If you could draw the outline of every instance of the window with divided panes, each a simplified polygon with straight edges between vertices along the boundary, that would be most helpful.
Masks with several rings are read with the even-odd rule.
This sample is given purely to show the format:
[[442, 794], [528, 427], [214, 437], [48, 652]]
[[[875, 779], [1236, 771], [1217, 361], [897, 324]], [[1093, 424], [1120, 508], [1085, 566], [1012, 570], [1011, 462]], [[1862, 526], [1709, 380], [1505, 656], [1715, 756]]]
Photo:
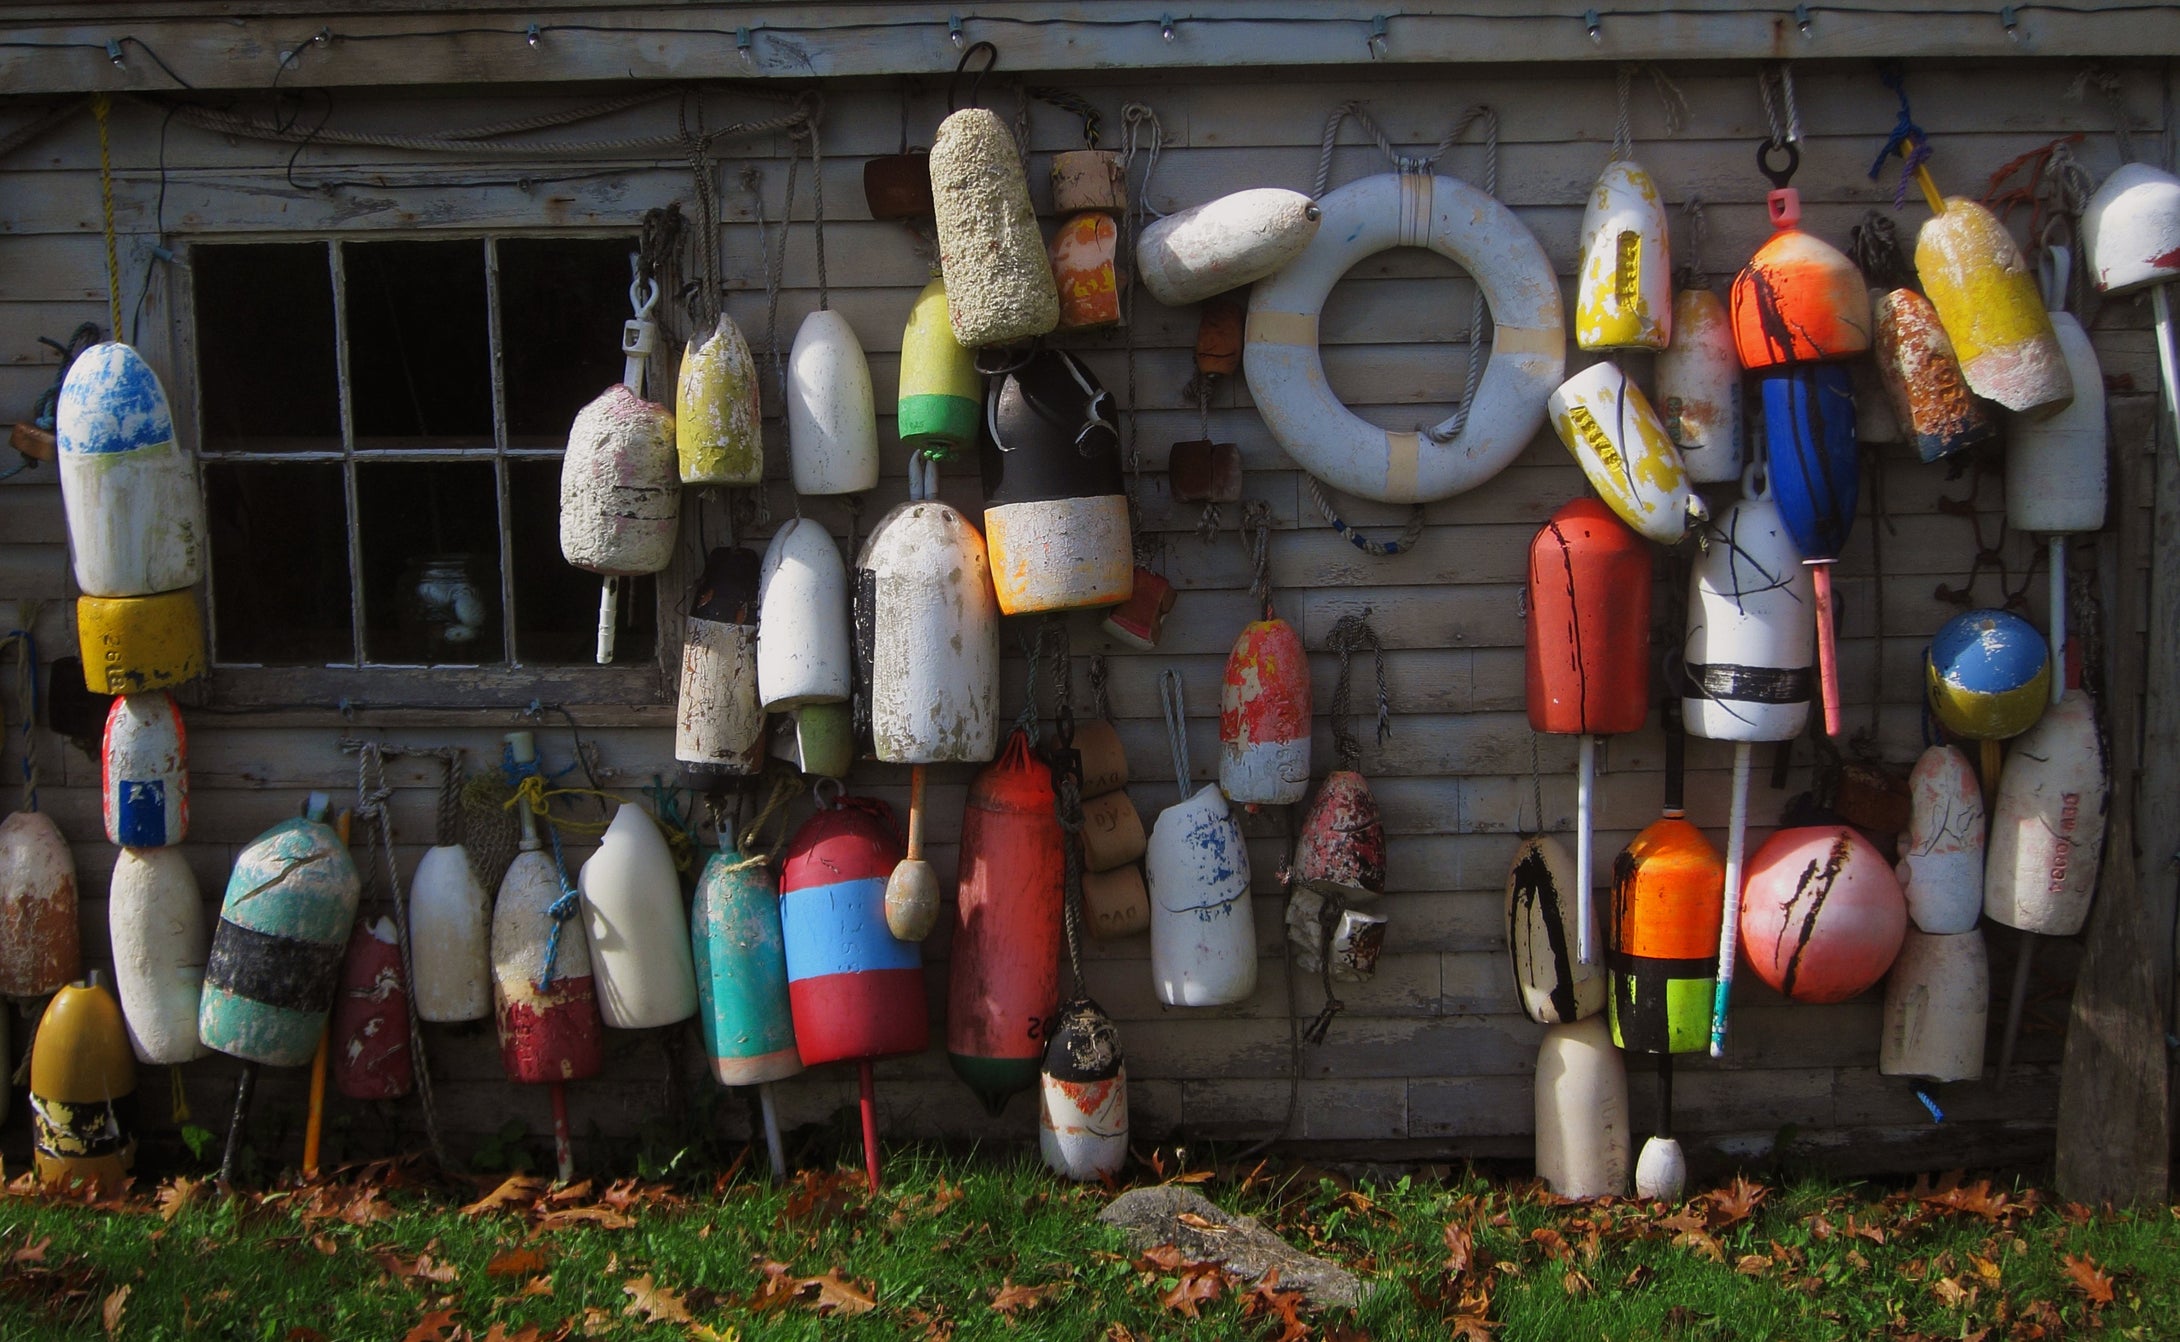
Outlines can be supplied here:
[[[195, 243], [189, 253], [197, 418], [212, 543], [209, 621], [214, 663], [223, 668], [327, 668], [357, 673], [458, 666], [510, 675], [593, 663], [599, 578], [568, 566], [558, 550], [558, 480], [567, 431], [578, 409], [622, 376], [619, 330], [628, 313], [630, 237], [491, 237]], [[617, 663], [655, 665], [657, 602], [650, 577], [623, 588]]]

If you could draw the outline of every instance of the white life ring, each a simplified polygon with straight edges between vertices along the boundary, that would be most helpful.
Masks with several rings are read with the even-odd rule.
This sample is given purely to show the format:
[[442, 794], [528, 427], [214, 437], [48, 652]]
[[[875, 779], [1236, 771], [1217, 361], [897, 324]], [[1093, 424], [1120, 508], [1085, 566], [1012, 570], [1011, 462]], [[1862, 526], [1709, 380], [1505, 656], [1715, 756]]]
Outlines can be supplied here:
[[[1547, 397], [1563, 378], [1566, 340], [1561, 294], [1555, 274], [1538, 242], [1509, 209], [1488, 194], [1455, 178], [1401, 172], [1364, 178], [1332, 192], [1318, 202], [1323, 219], [1315, 238], [1295, 260], [1253, 290], [1246, 328], [1245, 371], [1253, 399], [1275, 438], [1302, 467], [1340, 490], [1373, 500], [1401, 503], [1439, 500], [1483, 484], [1517, 457], [1543, 424]], [[1482, 289], [1496, 324], [1489, 361], [1461, 431], [1442, 444], [1422, 432], [1389, 432], [1354, 415], [1331, 393], [1317, 340], [1321, 308], [1333, 286], [1356, 262], [1399, 245], [1426, 247], [1460, 264]], [[1451, 419], [1430, 433], [1449, 433]]]

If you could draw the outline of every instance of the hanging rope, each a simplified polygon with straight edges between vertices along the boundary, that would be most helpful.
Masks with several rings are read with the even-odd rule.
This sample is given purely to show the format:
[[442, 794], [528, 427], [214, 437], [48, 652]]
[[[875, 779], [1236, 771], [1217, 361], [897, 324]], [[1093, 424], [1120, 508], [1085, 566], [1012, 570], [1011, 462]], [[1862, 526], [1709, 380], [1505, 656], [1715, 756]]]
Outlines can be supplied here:
[[1183, 686], [1178, 670], [1168, 668], [1161, 671], [1159, 680], [1161, 708], [1180, 800], [1185, 801], [1189, 798], [1193, 774], [1186, 732], [1186, 716]]
[[[2039, 246], [2063, 245], [2080, 237], [2080, 218], [2095, 189], [2095, 181], [2074, 156], [2073, 147], [2086, 139], [2080, 132], [2058, 138], [2006, 162], [1989, 176], [1982, 200], [2006, 222], [2017, 205], [2029, 206], [2028, 236]], [[2094, 289], [2087, 265], [2070, 268], [2068, 294], [2059, 297], [2081, 312], [2091, 303]]]
[[2133, 119], [2124, 97], [2124, 86], [2119, 78], [2109, 70], [2095, 64], [2084, 68], [2069, 85], [2065, 95], [2071, 100], [2082, 101], [2090, 90], [2094, 89], [2108, 105], [2113, 115], [2113, 127], [2120, 163], [2135, 161], [2131, 137]]
[[697, 126], [692, 134], [688, 124], [690, 98], [684, 95], [678, 110], [681, 138], [689, 165], [697, 210], [693, 286], [687, 305], [692, 327], [692, 339], [708, 334], [716, 327], [723, 300], [716, 277], [715, 266], [720, 239], [714, 174], [717, 167], [708, 154], [703, 136], [703, 105], [700, 97], [695, 99]]
[[1914, 274], [1899, 240], [1896, 224], [1890, 216], [1871, 209], [1850, 231], [1849, 255], [1873, 287], [1889, 290], [1913, 286]]
[[1361, 747], [1348, 726], [1352, 654], [1367, 647], [1372, 652], [1376, 694], [1375, 740], [1381, 747], [1391, 736], [1390, 709], [1383, 642], [1375, 629], [1368, 623], [1368, 610], [1339, 617], [1325, 641], [1327, 649], [1339, 654], [1339, 672], [1331, 709], [1331, 726], [1342, 769], [1360, 770]]
[[738, 846], [743, 855], [740, 861], [729, 866], [728, 871], [737, 871], [750, 867], [768, 864], [777, 858], [788, 837], [786, 826], [781, 824], [766, 842], [763, 832], [802, 791], [802, 776], [791, 768], [768, 766], [766, 772], [773, 780], [766, 799], [748, 825], [741, 832]]
[[1100, 651], [1090, 654], [1088, 661], [1088, 680], [1091, 697], [1092, 714], [1098, 719], [1110, 722], [1112, 718], [1108, 687], [1108, 666], [1105, 654]]
[[374, 865], [381, 867], [397, 930], [402, 973], [411, 990], [404, 994], [416, 1089], [423, 1108], [428, 1138], [435, 1157], [442, 1166], [452, 1167], [441, 1134], [423, 1033], [415, 995], [414, 943], [394, 849], [390, 800], [394, 792], [385, 781], [384, 766], [385, 750], [378, 741], [343, 741], [344, 750], [352, 748], [357, 757], [357, 821], [371, 825], [371, 843], [377, 863], [366, 860], [366, 871]]
[[[1150, 187], [1159, 161], [1164, 135], [1156, 112], [1146, 104], [1131, 102], [1122, 107], [1122, 146], [1119, 160], [1124, 184], [1140, 151], [1145, 162], [1140, 181], [1129, 189], [1118, 252], [1124, 257], [1134, 257], [1139, 236], [1150, 218], [1163, 216], [1149, 204]], [[1134, 563], [1147, 567], [1153, 555], [1142, 517], [1142, 465], [1138, 437], [1139, 408], [1136, 303], [1140, 282], [1126, 286], [1124, 331], [1127, 396], [1124, 427], [1127, 475], [1126, 492]]]
[[565, 924], [579, 914], [580, 896], [569, 877], [559, 830], [564, 827], [581, 834], [599, 834], [608, 826], [606, 821], [586, 822], [552, 816], [550, 808], [551, 799], [561, 796], [588, 795], [607, 799], [614, 795], [593, 789], [548, 789], [540, 760], [518, 765], [509, 750], [503, 753], [502, 769], [513, 792], [504, 805], [510, 809], [526, 805], [547, 827], [555, 870], [561, 894], [546, 910], [552, 924], [539, 985], [540, 991], [550, 987], [554, 977], [561, 934]]
[[1625, 160], [1632, 158], [1632, 133], [1630, 109], [1632, 81], [1637, 73], [1648, 72], [1663, 107], [1665, 130], [1668, 135], [1678, 134], [1685, 126], [1691, 108], [1679, 87], [1658, 66], [1623, 62], [1616, 68], [1616, 120], [1612, 159]]
[[1897, 69], [1890, 69], [1880, 74], [1880, 82], [1897, 95], [1898, 109], [1895, 124], [1867, 173], [1871, 180], [1877, 179], [1887, 159], [1897, 154], [1902, 158], [1902, 166], [1894, 196], [1894, 209], [1904, 208], [1910, 188], [1914, 183], [1917, 170], [1925, 165], [1932, 152], [1929, 136], [1912, 118], [1911, 108], [1905, 88], [1905, 75]]
[[1684, 289], [1707, 288], [1708, 280], [1702, 262], [1702, 248], [1707, 239], [1707, 218], [1705, 214], [1705, 203], [1699, 195], [1691, 195], [1683, 203], [1682, 210], [1688, 221], [1686, 245], [1682, 252], [1679, 286]]
[[1775, 148], [1801, 144], [1803, 136], [1794, 95], [1793, 77], [1790, 62], [1781, 64], [1759, 73], [1759, 90], [1770, 133], [1770, 142]]
[[1264, 620], [1274, 618], [1269, 571], [1269, 541], [1272, 525], [1270, 505], [1262, 500], [1244, 500], [1240, 531], [1246, 551], [1250, 554], [1252, 570], [1251, 595], [1261, 605]]
[[[818, 305], [821, 310], [829, 309], [829, 293], [825, 242], [821, 137], [823, 98], [813, 98], [808, 107], [806, 117], [790, 130], [791, 141], [808, 141], [811, 166], [813, 201], [813, 235], [818, 293]], [[792, 177], [790, 177], [790, 212], [792, 203]], [[791, 172], [794, 157], [790, 154]]]
[[109, 124], [111, 101], [106, 93], [93, 94], [91, 102], [98, 138], [105, 257], [109, 289], [110, 334], [112, 339], [119, 340], [122, 328], [121, 280], [118, 256]]
[[36, 608], [19, 611], [25, 626], [7, 632], [0, 644], [12, 644], [16, 653], [17, 703], [21, 735], [22, 810], [32, 812], [39, 810], [39, 788], [41, 777], [33, 733], [37, 712], [37, 660], [35, 642], [31, 627], [35, 623]]
[[1419, 541], [1427, 521], [1425, 506], [1419, 504], [1414, 506], [1399, 536], [1391, 541], [1378, 541], [1362, 534], [1341, 518], [1334, 509], [1322, 484], [1314, 475], [1304, 472], [1303, 478], [1308, 495], [1323, 520], [1342, 538], [1358, 549], [1375, 557], [1388, 557], [1413, 550]]
[[1063, 833], [1063, 932], [1076, 998], [1087, 994], [1081, 958], [1083, 887], [1086, 865], [1083, 836], [1081, 755], [1074, 747], [1074, 717], [1072, 709], [1072, 655], [1066, 617], [1052, 614], [1041, 625], [1037, 638], [1039, 656], [1051, 644], [1057, 665], [1055, 726], [1057, 745], [1051, 756], [1056, 816]]

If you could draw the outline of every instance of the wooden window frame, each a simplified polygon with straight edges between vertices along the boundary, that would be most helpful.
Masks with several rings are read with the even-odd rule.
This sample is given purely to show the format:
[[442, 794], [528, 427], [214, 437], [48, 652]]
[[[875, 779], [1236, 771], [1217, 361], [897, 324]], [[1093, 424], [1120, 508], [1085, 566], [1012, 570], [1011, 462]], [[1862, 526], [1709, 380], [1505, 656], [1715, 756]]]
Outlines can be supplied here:
[[[679, 657], [667, 657], [682, 641], [682, 605], [674, 598], [694, 573], [687, 544], [677, 545], [673, 564], [654, 578], [656, 644], [650, 661], [602, 666], [525, 664], [517, 659], [509, 462], [559, 459], [565, 448], [511, 447], [508, 443], [498, 244], [513, 238], [621, 238], [629, 230], [612, 228], [535, 230], [499, 229], [316, 231], [297, 234], [209, 233], [189, 237], [184, 259], [199, 246], [315, 243], [327, 247], [332, 288], [341, 443], [338, 449], [294, 451], [206, 451], [200, 402], [194, 270], [186, 264], [177, 266], [171, 331], [176, 419], [189, 428], [198, 451], [200, 492], [207, 489], [205, 465], [240, 462], [340, 464], [342, 468], [353, 647], [365, 653], [358, 464], [491, 461], [497, 501], [503, 661], [486, 664], [349, 663], [277, 665], [217, 661], [217, 598], [209, 563], [200, 590], [207, 632], [208, 674], [200, 683], [201, 703], [216, 709], [314, 710], [525, 711], [540, 704], [626, 710], [631, 720], [646, 721], [674, 705]], [[475, 241], [484, 248], [493, 431], [490, 447], [359, 448], [356, 442], [345, 301], [343, 244], [398, 240], [426, 242]], [[655, 360], [646, 381], [663, 375]]]

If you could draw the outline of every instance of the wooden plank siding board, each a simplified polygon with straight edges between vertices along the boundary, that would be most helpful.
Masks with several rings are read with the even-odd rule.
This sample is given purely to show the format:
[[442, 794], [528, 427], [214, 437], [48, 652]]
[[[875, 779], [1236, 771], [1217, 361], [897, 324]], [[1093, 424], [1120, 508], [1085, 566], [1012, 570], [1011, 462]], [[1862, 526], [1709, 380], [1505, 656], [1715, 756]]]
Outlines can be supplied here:
[[[1522, 591], [1528, 538], [1584, 482], [1548, 430], [1478, 490], [1428, 505], [1420, 543], [1392, 560], [1364, 556], [1323, 523], [1238, 377], [1219, 386], [1203, 419], [1186, 393], [1197, 315], [1142, 298], [1130, 330], [1066, 339], [1123, 401], [1134, 370], [1143, 516], [1181, 603], [1156, 654], [1121, 648], [1086, 614], [1070, 619], [1074, 651], [1108, 654], [1110, 698], [1146, 822], [1175, 798], [1156, 680], [1182, 672], [1196, 785], [1216, 776], [1218, 695], [1227, 646], [1255, 609], [1233, 507], [1208, 545], [1163, 478], [1170, 444], [1205, 433], [1240, 446], [1248, 495], [1270, 505], [1275, 604], [1317, 650], [1340, 615], [1366, 611], [1385, 638], [1393, 735], [1362, 755], [1390, 833], [1387, 951], [1373, 983], [1340, 986], [1345, 1008], [1325, 1048], [1297, 1041], [1323, 990], [1285, 961], [1278, 872], [1299, 815], [1247, 816], [1261, 983], [1245, 1004], [1185, 1012], [1155, 1002], [1143, 938], [1085, 946], [1087, 986], [1121, 1023], [1139, 1136], [1248, 1141], [1283, 1134], [1300, 1149], [1408, 1159], [1524, 1154], [1539, 1028], [1520, 1017], [1504, 946], [1505, 869], [1523, 831], [1573, 827], [1573, 740], [1531, 737], [1523, 714]], [[1323, 67], [1264, 73], [1253, 37], [1201, 67], [1212, 27], [1188, 25], [1169, 53], [1154, 32], [1097, 28], [1069, 55], [1025, 27], [1000, 33], [1010, 72], [1104, 56], [1118, 69], [1069, 70], [1065, 81], [1105, 112], [1108, 146], [1127, 102], [1156, 107], [1166, 138], [1148, 203], [1167, 211], [1250, 185], [1309, 186], [1327, 110], [1361, 97], [1403, 146], [1427, 146], [1473, 101], [1501, 112], [1500, 192], [1535, 233], [1570, 295], [1582, 205], [1611, 140], [1612, 75], [1581, 60], [1640, 56], [1645, 33], [1674, 32], [1690, 122], [1667, 138], [1654, 94], [1637, 91], [1636, 151], [1672, 200], [1705, 197], [1713, 287], [1769, 234], [1752, 146], [1766, 132], [1751, 65], [1684, 59], [1692, 50], [1754, 58], [1748, 18], [1706, 1], [1704, 23], [1615, 15], [1596, 54], [1569, 12], [1574, 47], [1531, 23], [1484, 24], [1486, 63], [1429, 69], [1326, 51]], [[273, 238], [633, 230], [648, 207], [692, 199], [689, 168], [675, 156], [467, 156], [312, 144], [286, 180], [291, 145], [200, 131], [149, 98], [120, 100], [112, 123], [123, 304], [146, 306], [144, 352], [173, 387], [187, 342], [172, 308], [173, 271], [147, 264], [161, 205], [169, 245]], [[1922, 1105], [1875, 1066], [1880, 993], [1831, 1007], [1794, 1006], [1743, 973], [1730, 1057], [1684, 1060], [1677, 1118], [1698, 1164], [1794, 1155], [1847, 1170], [1934, 1158]], [[801, 73], [867, 75], [825, 82], [826, 297], [866, 345], [879, 409], [885, 475], [856, 522], [839, 500], [807, 500], [802, 511], [842, 538], [907, 493], [891, 416], [906, 306], [931, 271], [930, 244], [864, 210], [860, 160], [899, 147], [904, 68], [911, 143], [929, 143], [953, 56], [939, 29], [889, 52], [861, 39], [818, 51]], [[1973, 526], [1943, 505], [1970, 499], [1987, 543], [1999, 539], [2003, 489], [1884, 446], [1837, 573], [1847, 721], [1898, 767], [1921, 747], [1920, 653], [1971, 565]], [[343, 735], [414, 747], [458, 744], [489, 768], [504, 730], [533, 725], [556, 767], [573, 749], [565, 725], [492, 701], [468, 711], [222, 703], [218, 687], [186, 693], [192, 761], [191, 865], [212, 904], [236, 850], [318, 788], [352, 799], [356, 769]], [[354, 43], [307, 53], [287, 84], [343, 84], [329, 126], [423, 134], [585, 105], [630, 87], [622, 75], [714, 75], [713, 52], [550, 37], [522, 85], [495, 92], [523, 45]], [[56, 370], [38, 338], [106, 317], [95, 132], [79, 115], [0, 162], [0, 421], [22, 416]], [[1443, 259], [1403, 250], [1359, 263], [1329, 301], [1321, 331], [1330, 383], [1366, 419], [1399, 427], [1445, 415], [1464, 368], [1469, 282]], [[1870, 207], [1890, 211], [1894, 182], [1864, 176], [1896, 109], [1861, 62], [1826, 63], [1882, 36], [1888, 54], [1992, 49], [1975, 19], [1857, 22], [1820, 13], [1817, 40], [1795, 37], [1807, 227], [1838, 243]], [[1947, 189], [1974, 194], [1999, 162], [2079, 130], [2078, 158], [2097, 176], [2119, 161], [2106, 108], [2066, 97], [2080, 62], [2013, 58], [2000, 66], [1930, 60], [1911, 67], [1910, 89]], [[808, 160], [786, 211], [787, 138], [768, 134], [721, 144], [718, 257], [729, 312], [764, 351], [766, 263], [742, 171], [753, 172], [774, 248], [790, 213], [776, 337], [783, 347], [819, 299]], [[0, 615], [33, 601], [41, 661], [72, 653], [71, 587], [58, 491], [48, 467], [0, 486]], [[687, 1029], [612, 1035], [607, 1075], [570, 1091], [584, 1159], [607, 1159], [674, 1095], [705, 1093], [699, 1050]], [[1035, 1123], [1026, 1097], [994, 1119], [970, 1101], [935, 1050], [879, 1066], [881, 1115], [891, 1135], [1022, 1142]], [[261, 89], [270, 33], [293, 39], [294, 6], [234, 2], [218, 22], [143, 4], [113, 14], [187, 72], [248, 71]], [[2049, 1151], [2060, 1037], [2048, 1029], [2025, 1037], [2016, 1086], [1947, 1086], [1940, 1100], [1972, 1149]], [[534, 1137], [546, 1131], [545, 1099], [504, 1085], [489, 1025], [428, 1029], [441, 1115], [462, 1143], [518, 1118]], [[75, 843], [88, 959], [104, 960], [111, 851], [100, 840], [95, 756], [36, 732], [42, 803]], [[568, 700], [606, 785], [634, 797], [670, 757], [670, 708]], [[1664, 743], [1654, 722], [1601, 750], [1596, 843], [1605, 860], [1658, 813]], [[403, 879], [436, 835], [437, 761], [397, 756], [387, 775]], [[2091, 327], [2115, 392], [2156, 386], [2145, 304], [2105, 303]], [[155, 92], [155, 66], [0, 53], [12, 89], [63, 88], [110, 78]], [[837, 1127], [854, 1098], [853, 1070], [832, 1066], [779, 1087], [785, 1122]], [[970, 767], [931, 770], [931, 859], [950, 891]], [[1721, 847], [1732, 752], [1692, 742], [1689, 813]], [[681, 105], [674, 97], [539, 135], [567, 141], [672, 134]], [[1810, 786], [1814, 748], [1799, 741], [1782, 791], [1759, 753], [1752, 843]], [[267, 1074], [256, 1135], [262, 1145], [300, 1140], [301, 1077]], [[2027, 51], [2094, 48], [2114, 19], [2038, 12]], [[1049, 155], [1078, 141], [1074, 118], [1031, 104], [1032, 190], [1042, 208]], [[2163, 70], [2118, 64], [2140, 146], [2159, 130]], [[0, 18], [0, 40], [108, 22], [82, 6], [46, 5]], [[355, 1115], [346, 1140], [421, 1140], [414, 1103]], [[232, 1068], [217, 1058], [183, 1070], [195, 1110], [221, 1114]], [[1315, 651], [1317, 762], [1333, 758], [1328, 708], [1338, 659]], [[707, 126], [772, 108], [741, 86], [702, 93]], [[783, 433], [767, 423], [771, 517], [793, 516]], [[2114, 509], [2149, 506], [2148, 461], [2119, 456]], [[854, 790], [905, 806], [906, 769], [860, 766]], [[973, 459], [948, 463], [941, 494], [974, 513], [982, 500]], [[1335, 183], [1383, 169], [1352, 126], [1334, 160]], [[1341, 497], [1343, 517], [1389, 536], [1409, 510]], [[925, 947], [934, 1025], [942, 1018], [949, 920]], [[695, 1110], [736, 1141], [750, 1130], [739, 1098], [718, 1096]], [[411, 22], [396, 6], [350, 0], [336, 28]], [[2006, 535], [2000, 551], [2016, 586], [2039, 552], [2033, 537]], [[439, 703], [426, 672], [363, 699]], [[0, 99], [0, 137], [52, 105], [43, 98]], [[1025, 670], [1008, 638], [1001, 711], [1020, 708]], [[12, 806], [24, 738], [0, 744], [0, 795]], [[1646, 1127], [1653, 1079], [1633, 1064], [1633, 1110]], [[1481, 147], [1453, 149], [1444, 170], [1480, 176]], [[1396, 48], [1443, 29], [1395, 18]], [[584, 6], [541, 0], [539, 18], [579, 21]], [[145, 1110], [155, 1140], [172, 1140], [164, 1104]], [[2011, 944], [1994, 937], [1994, 982], [2011, 967]], [[1999, 577], [1984, 573], [1974, 600], [2003, 601]], [[1678, 569], [1660, 555], [1658, 611]], [[2054, 947], [2043, 968], [2070, 974], [2068, 949]], [[1142, 73], [1177, 60], [1185, 80]], [[2042, 622], [2041, 576], [2025, 597]], [[987, 98], [1011, 117], [1011, 87]]]

